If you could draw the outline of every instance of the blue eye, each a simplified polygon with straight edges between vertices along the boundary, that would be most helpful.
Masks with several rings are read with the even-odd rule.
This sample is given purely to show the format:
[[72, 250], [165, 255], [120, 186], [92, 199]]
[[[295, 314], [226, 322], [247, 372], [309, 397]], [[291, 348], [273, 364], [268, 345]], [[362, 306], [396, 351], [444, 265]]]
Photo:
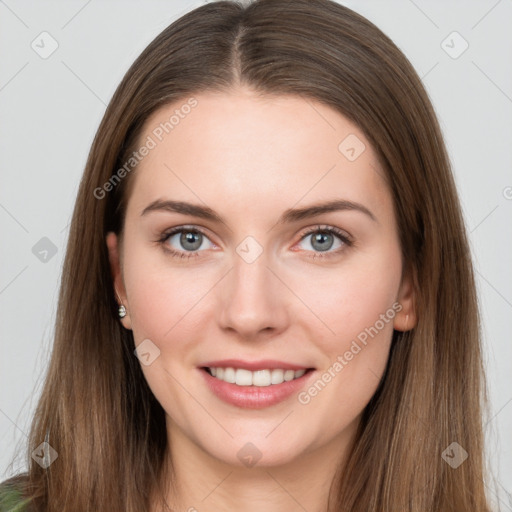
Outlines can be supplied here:
[[[184, 258], [192, 258], [200, 256], [201, 249], [205, 249], [210, 248], [214, 245], [205, 234], [195, 226], [181, 226], [168, 231], [163, 234], [159, 241], [167, 252], [173, 257]], [[327, 258], [338, 254], [348, 247], [352, 246], [353, 243], [347, 234], [337, 228], [326, 226], [317, 226], [302, 234], [301, 242], [311, 237], [310, 245], [314, 251], [305, 250], [312, 253], [311, 258]], [[212, 245], [204, 247], [204, 242], [208, 242]], [[331, 250], [335, 245], [335, 250]]]
[[[196, 257], [199, 250], [202, 246], [204, 241], [208, 239], [203, 232], [194, 227], [189, 228], [181, 226], [165, 233], [159, 241], [166, 246], [165, 248], [174, 256], [184, 258]], [[175, 243], [179, 244], [184, 250], [179, 249], [177, 250], [168, 246], [173, 242], [173, 238]]]
[[[353, 243], [347, 234], [337, 228], [326, 226], [318, 226], [302, 234], [301, 241], [305, 240], [310, 236], [310, 245], [317, 252], [313, 252], [312, 258], [325, 258], [337, 255], [347, 247], [351, 247]], [[336, 245], [335, 250], [331, 251], [332, 247]]]

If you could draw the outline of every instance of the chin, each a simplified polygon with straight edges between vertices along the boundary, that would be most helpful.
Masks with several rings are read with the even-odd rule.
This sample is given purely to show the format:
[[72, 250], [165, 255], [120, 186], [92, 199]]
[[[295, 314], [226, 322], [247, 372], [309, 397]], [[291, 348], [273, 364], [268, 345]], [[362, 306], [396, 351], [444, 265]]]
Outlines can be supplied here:
[[269, 437], [265, 438], [265, 433], [260, 435], [239, 437], [231, 439], [229, 443], [224, 443], [220, 446], [216, 445], [209, 446], [208, 444], [203, 445], [203, 449], [213, 457], [228, 465], [243, 468], [267, 468], [280, 466], [288, 464], [305, 452], [305, 447], [300, 446], [296, 443], [285, 443], [277, 435], [275, 439], [271, 439], [272, 433]]

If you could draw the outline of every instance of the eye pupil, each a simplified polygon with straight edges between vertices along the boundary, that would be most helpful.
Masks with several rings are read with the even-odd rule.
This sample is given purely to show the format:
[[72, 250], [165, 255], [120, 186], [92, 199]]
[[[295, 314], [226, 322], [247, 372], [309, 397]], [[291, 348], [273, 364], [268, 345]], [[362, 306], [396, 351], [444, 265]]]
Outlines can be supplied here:
[[[321, 251], [328, 250], [332, 247], [333, 243], [333, 238], [332, 234], [318, 232], [313, 235], [312, 244], [312, 246], [316, 249]], [[321, 243], [318, 247], [314, 245], [317, 243]], [[327, 239], [328, 241], [329, 242], [325, 243]], [[330, 239], [330, 244], [329, 241], [329, 237]]]

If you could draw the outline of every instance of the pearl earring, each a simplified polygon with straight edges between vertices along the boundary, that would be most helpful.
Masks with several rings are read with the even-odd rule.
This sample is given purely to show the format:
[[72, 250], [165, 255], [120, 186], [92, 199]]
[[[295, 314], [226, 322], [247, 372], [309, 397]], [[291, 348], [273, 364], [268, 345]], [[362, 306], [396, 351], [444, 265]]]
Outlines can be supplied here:
[[118, 310], [118, 314], [119, 318], [124, 318], [127, 314], [127, 312], [125, 306], [123, 305], [121, 300], [116, 289], [116, 295], [120, 303]]

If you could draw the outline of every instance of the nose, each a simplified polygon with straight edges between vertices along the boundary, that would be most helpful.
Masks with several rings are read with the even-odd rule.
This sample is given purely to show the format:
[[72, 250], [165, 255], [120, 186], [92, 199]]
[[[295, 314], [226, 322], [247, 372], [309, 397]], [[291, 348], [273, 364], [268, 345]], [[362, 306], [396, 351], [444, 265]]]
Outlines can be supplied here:
[[233, 267], [223, 280], [220, 291], [221, 295], [219, 302], [219, 321], [221, 329], [236, 332], [241, 340], [253, 341], [258, 339], [272, 337], [284, 331], [288, 327], [291, 296], [290, 292], [279, 278], [276, 271], [270, 268], [264, 251], [255, 261], [249, 262], [245, 260], [237, 254], [234, 255]]

